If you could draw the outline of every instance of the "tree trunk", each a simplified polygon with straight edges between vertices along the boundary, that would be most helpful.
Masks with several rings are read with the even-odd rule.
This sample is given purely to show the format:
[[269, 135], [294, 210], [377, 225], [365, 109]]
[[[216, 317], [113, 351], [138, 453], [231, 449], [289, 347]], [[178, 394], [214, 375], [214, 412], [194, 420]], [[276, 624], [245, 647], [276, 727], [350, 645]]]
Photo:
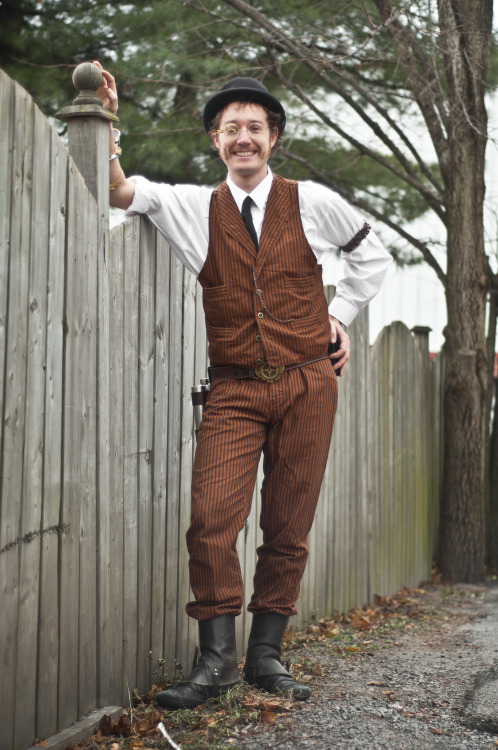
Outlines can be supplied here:
[[447, 225], [448, 229], [446, 297], [448, 323], [445, 332], [444, 432], [443, 471], [439, 543], [437, 557], [441, 572], [446, 579], [475, 582], [484, 578], [485, 542], [485, 465], [487, 433], [487, 359], [485, 329], [485, 309], [489, 285], [483, 235], [484, 170], [487, 124], [484, 96], [492, 17], [492, 0], [438, 0], [441, 46], [448, 87], [448, 149], [441, 164], [446, 188]]
[[451, 580], [473, 582], [482, 580], [484, 575], [485, 537], [485, 487], [484, 478], [487, 402], [487, 371], [485, 325], [485, 309], [488, 285], [484, 250], [482, 209], [484, 196], [484, 140], [477, 132], [467, 132], [467, 138], [456, 139], [451, 155], [452, 173], [449, 184], [448, 219], [448, 262], [446, 295], [448, 322], [445, 330], [444, 435], [444, 457], [438, 563], [444, 577]]
[[494, 378], [495, 341], [496, 337], [498, 306], [497, 288], [493, 288], [491, 296], [489, 309], [488, 344], [488, 397], [487, 410], [491, 420], [492, 416], [491, 434], [488, 443], [488, 449], [486, 467], [487, 474], [485, 478], [487, 480], [486, 493], [486, 563], [489, 571], [498, 571], [498, 406], [497, 402], [498, 396], [498, 380]]
[[487, 564], [489, 571], [498, 572], [498, 410], [497, 405], [498, 387], [498, 380], [495, 380], [495, 395], [493, 425], [492, 429], [490, 451], [490, 482], [489, 507], [487, 537]]

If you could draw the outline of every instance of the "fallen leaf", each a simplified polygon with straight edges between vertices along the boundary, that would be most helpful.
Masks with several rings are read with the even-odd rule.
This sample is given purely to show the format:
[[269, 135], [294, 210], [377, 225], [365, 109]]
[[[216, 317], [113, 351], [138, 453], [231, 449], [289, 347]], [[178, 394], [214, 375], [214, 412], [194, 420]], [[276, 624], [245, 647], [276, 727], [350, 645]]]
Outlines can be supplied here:
[[322, 666], [318, 661], [317, 663], [315, 663], [311, 670], [313, 675], [316, 676], [321, 676], [323, 675], [323, 671]]
[[[318, 630], [328, 637], [334, 636], [338, 634], [339, 630], [334, 620], [328, 620], [325, 618], [321, 618], [318, 622]], [[316, 633], [316, 626], [312, 626], [312, 630]]]
[[116, 723], [112, 724], [112, 734], [120, 736], [129, 737], [133, 736], [133, 730], [131, 726], [130, 721], [127, 715], [123, 714]]
[[261, 722], [266, 724], [270, 724], [274, 722], [276, 717], [274, 712], [270, 711], [263, 711], [260, 715]]
[[349, 646], [345, 648], [346, 651], [351, 652], [361, 652], [361, 647], [357, 646]]
[[383, 687], [387, 687], [386, 683], [381, 682], [377, 681], [370, 681], [365, 684], [369, 685]]
[[103, 736], [107, 737], [112, 736], [113, 732], [112, 731], [112, 726], [113, 724], [111, 716], [107, 715], [104, 715], [101, 720], [100, 724], [100, 728]]
[[264, 704], [264, 710], [267, 711], [272, 712], [276, 711], [280, 709], [283, 702], [283, 701], [272, 700], [270, 701], [266, 701]]

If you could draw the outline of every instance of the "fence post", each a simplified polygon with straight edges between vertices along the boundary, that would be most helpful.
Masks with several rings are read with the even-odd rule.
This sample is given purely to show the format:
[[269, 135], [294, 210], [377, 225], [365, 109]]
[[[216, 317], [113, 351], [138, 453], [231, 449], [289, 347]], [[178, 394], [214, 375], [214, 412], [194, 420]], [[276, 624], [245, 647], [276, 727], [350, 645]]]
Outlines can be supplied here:
[[108, 165], [109, 143], [108, 122], [119, 122], [119, 118], [101, 105], [101, 100], [95, 93], [102, 83], [102, 72], [92, 63], [87, 62], [78, 65], [73, 74], [73, 82], [79, 93], [72, 105], [64, 108], [57, 113], [55, 117], [68, 123], [68, 142], [69, 152], [75, 162], [98, 206], [103, 228], [108, 229], [109, 203], [108, 187], [109, 181], [109, 169]]
[[[88, 272], [96, 282], [95, 297], [79, 300], [81, 313], [92, 319], [91, 303], [96, 300], [96, 372], [87, 374], [95, 379], [96, 413], [96, 455], [94, 480], [96, 489], [94, 529], [96, 544], [96, 579], [94, 583], [95, 611], [92, 615], [95, 619], [96, 675], [97, 705], [104, 705], [107, 701], [109, 676], [106, 672], [102, 655], [118, 647], [113, 641], [108, 604], [110, 600], [110, 550], [112, 542], [112, 526], [108, 499], [110, 492], [110, 462], [109, 349], [110, 331], [109, 256], [110, 246], [109, 223], [109, 123], [119, 122], [118, 117], [104, 107], [96, 92], [102, 83], [102, 72], [94, 63], [87, 62], [77, 66], [73, 75], [73, 83], [79, 92], [71, 105], [59, 111], [55, 117], [68, 123], [68, 144], [69, 152], [91, 195], [96, 202], [97, 216], [96, 236], [88, 242], [96, 244], [96, 266]], [[85, 244], [83, 238], [76, 238], [76, 249], [78, 271], [74, 278], [75, 290], [68, 289], [68, 298], [79, 296], [78, 279], [87, 265], [94, 263], [95, 255]], [[82, 367], [82, 363], [69, 361], [67, 368]], [[80, 699], [79, 712], [86, 713], [87, 705]]]
[[417, 344], [419, 351], [423, 354], [429, 353], [429, 333], [433, 330], [429, 327], [425, 326], [416, 326], [411, 329], [411, 331], [416, 337]]

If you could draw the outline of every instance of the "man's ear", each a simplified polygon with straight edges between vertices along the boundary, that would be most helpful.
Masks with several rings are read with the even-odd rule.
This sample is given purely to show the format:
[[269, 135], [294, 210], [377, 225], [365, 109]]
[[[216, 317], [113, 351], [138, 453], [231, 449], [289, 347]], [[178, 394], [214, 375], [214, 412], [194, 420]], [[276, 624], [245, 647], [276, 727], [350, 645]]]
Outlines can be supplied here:
[[215, 150], [219, 151], [219, 136], [216, 134], [211, 134], [212, 143]]

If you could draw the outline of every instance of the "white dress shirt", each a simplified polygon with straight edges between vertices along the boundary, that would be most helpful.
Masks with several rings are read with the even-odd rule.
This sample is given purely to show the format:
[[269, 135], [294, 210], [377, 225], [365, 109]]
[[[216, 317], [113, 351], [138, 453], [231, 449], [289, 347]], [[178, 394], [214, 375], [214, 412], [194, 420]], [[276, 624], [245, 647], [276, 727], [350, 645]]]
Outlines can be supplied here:
[[[186, 267], [198, 277], [207, 257], [209, 238], [209, 212], [211, 196], [214, 188], [189, 185], [172, 185], [151, 182], [139, 175], [132, 178], [136, 184], [134, 199], [126, 214], [145, 213], [167, 240], [172, 250]], [[364, 220], [353, 207], [332, 190], [310, 181], [299, 182], [298, 190], [301, 219], [304, 232], [319, 264], [323, 264], [330, 255], [346, 244], [364, 226]], [[344, 275], [336, 282], [336, 294], [329, 306], [329, 313], [346, 325], [350, 324], [358, 312], [377, 294], [392, 258], [371, 230], [357, 248], [349, 253], [340, 253], [344, 263]], [[273, 176], [269, 168], [267, 176], [250, 194], [254, 202], [252, 209], [253, 222], [259, 239]], [[237, 187], [228, 175], [227, 184], [239, 209], [247, 193]]]

